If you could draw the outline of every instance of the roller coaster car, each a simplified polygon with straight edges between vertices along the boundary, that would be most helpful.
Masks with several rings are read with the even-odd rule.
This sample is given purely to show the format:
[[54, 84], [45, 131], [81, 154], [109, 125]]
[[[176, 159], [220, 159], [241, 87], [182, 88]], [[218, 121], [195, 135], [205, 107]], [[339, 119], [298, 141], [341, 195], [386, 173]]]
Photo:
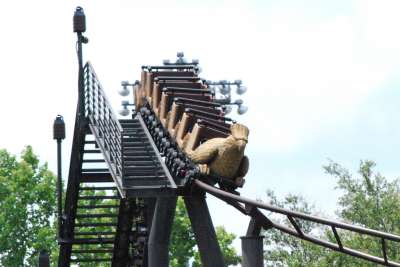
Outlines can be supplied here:
[[[176, 141], [179, 147], [185, 151], [187, 149], [186, 145], [194, 132], [193, 131], [194, 127], [196, 123], [201, 122], [205, 127], [211, 131], [215, 130], [220, 132], [228, 136], [230, 132], [230, 124], [226, 123], [231, 119], [223, 117], [220, 113], [211, 114], [213, 113], [208, 113], [198, 110], [191, 108], [186, 108], [178, 127], [176, 137]], [[209, 136], [207, 139], [213, 137]], [[219, 110], [214, 110], [217, 112]]]
[[207, 87], [201, 83], [199, 77], [168, 77], [160, 76], [155, 79], [153, 87], [151, 101], [153, 102], [149, 102], [153, 108], [156, 114], [158, 115], [158, 109], [161, 99], [162, 89], [166, 87], [172, 87], [177, 86], [185, 88], [195, 88], [202, 89]]
[[185, 99], [188, 101], [200, 101], [201, 104], [211, 106], [218, 106], [220, 105], [210, 102], [212, 98], [212, 91], [207, 89], [184, 88], [178, 87], [167, 87], [162, 90], [161, 101], [159, 107], [159, 118], [163, 126], [166, 128], [168, 127], [167, 123], [167, 119], [168, 113], [172, 108], [173, 102], [177, 102], [181, 99]]
[[145, 94], [149, 97], [153, 96], [152, 95], [152, 88], [155, 78], [159, 76], [163, 76], [166, 77], [171, 76], [188, 77], [192, 77], [196, 76], [196, 74], [194, 70], [189, 68], [188, 70], [177, 71], [169, 70], [163, 70], [153, 69], [153, 66], [149, 66], [147, 69], [143, 69], [142, 71], [141, 78], [141, 83], [145, 92]]
[[166, 68], [165, 66], [144, 66], [142, 67], [140, 87], [135, 93], [135, 105], [138, 107], [143, 106], [144, 104], [143, 98], [147, 98], [147, 102], [151, 103], [152, 93], [154, 83], [154, 79], [159, 76], [169, 77], [168, 76], [192, 77], [196, 76], [195, 70], [195, 66], [187, 66], [183, 67], [177, 66], [174, 67], [180, 71], [173, 70], [174, 68], [170, 67]]
[[[172, 137], [175, 137], [179, 128], [180, 122], [182, 121], [183, 115], [185, 108], [191, 108], [192, 110], [196, 110], [200, 112], [202, 110], [207, 116], [211, 116], [221, 114], [222, 110], [216, 109], [216, 106], [204, 104], [202, 100], [209, 100], [209, 96], [200, 96], [198, 95], [197, 99], [200, 99], [201, 102], [197, 102], [197, 105], [194, 105], [194, 100], [187, 101], [186, 98], [176, 98], [172, 105], [171, 110], [168, 114], [166, 119], [165, 119], [168, 131]], [[207, 103], [212, 103], [211, 101]]]
[[[180, 150], [190, 158], [206, 147], [211, 150], [210, 144], [226, 145], [228, 141], [232, 141], [232, 135], [231, 130], [232, 124], [232, 120], [224, 116], [224, 112], [220, 104], [213, 102], [214, 97], [214, 93], [197, 75], [193, 69], [188, 69], [185, 71], [181, 71], [170, 69], [153, 71], [152, 67], [148, 67], [151, 69], [143, 70], [141, 86], [135, 93], [135, 97], [141, 97], [142, 104], [146, 103], [158, 120], [154, 121], [149, 127], [159, 127], [159, 122], [168, 133], [168, 136], [176, 143]], [[238, 186], [242, 186], [243, 182], [242, 178], [247, 170], [241, 173], [241, 179], [238, 183], [234, 180], [239, 177], [234, 173], [229, 173], [228, 177], [223, 177], [224, 172], [218, 172], [209, 173], [209, 178], [219, 183], [221, 188], [230, 188], [230, 192]], [[167, 135], [154, 128], [155, 133], [153, 137], [156, 144], [161, 144]], [[236, 161], [235, 166], [230, 168], [237, 169], [239, 165], [242, 168], [241, 160], [245, 155], [238, 155]], [[207, 168], [207, 163], [209, 163], [213, 166], [221, 167], [221, 164], [205, 162], [199, 165]], [[247, 158], [245, 158], [246, 162], [244, 165], [248, 166]], [[231, 160], [225, 160], [228, 165]]]

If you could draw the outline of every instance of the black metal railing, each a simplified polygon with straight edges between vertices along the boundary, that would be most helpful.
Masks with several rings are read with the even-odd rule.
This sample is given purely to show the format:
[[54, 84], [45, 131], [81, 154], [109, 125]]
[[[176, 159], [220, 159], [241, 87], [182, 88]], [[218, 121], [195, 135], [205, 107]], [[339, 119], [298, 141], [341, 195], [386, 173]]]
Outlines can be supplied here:
[[[256, 219], [265, 229], [274, 228], [283, 232], [324, 247], [372, 262], [388, 266], [395, 266], [399, 267], [400, 263], [389, 260], [387, 254], [387, 241], [392, 241], [400, 243], [400, 236], [375, 230], [322, 218], [299, 212], [289, 210], [256, 201], [230, 193], [209, 185], [199, 180], [194, 180], [195, 184], [207, 192], [211, 194], [233, 206], [243, 213]], [[337, 229], [341, 229], [371, 237], [381, 240], [382, 248], [382, 255], [378, 256], [372, 255], [350, 248], [344, 246]], [[304, 232], [296, 220], [302, 220], [311, 222], [330, 227], [334, 235], [336, 243], [331, 242], [317, 238]], [[289, 227], [273, 222], [266, 217], [259, 209], [263, 209], [268, 211], [285, 215], [291, 223], [293, 227]]]
[[86, 63], [84, 67], [84, 110], [85, 117], [89, 119], [89, 125], [96, 140], [110, 168], [111, 174], [116, 182], [121, 185], [123, 170], [122, 141], [123, 129], [116, 116], [110, 104], [93, 68], [90, 63]]

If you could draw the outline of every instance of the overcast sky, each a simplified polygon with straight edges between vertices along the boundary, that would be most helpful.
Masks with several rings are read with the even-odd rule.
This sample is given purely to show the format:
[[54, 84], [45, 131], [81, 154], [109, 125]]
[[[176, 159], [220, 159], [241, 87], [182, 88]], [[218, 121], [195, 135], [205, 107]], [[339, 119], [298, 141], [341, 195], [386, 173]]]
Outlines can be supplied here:
[[[78, 1], [14, 1], [1, 2], [0, 26], [2, 35], [0, 46], [0, 118], [1, 124], [0, 147], [18, 154], [29, 143], [52, 170], [56, 171], [55, 143], [52, 139], [52, 123], [57, 114], [64, 115], [67, 126], [67, 138], [64, 144], [64, 173], [67, 173], [77, 95], [77, 61], [75, 51], [76, 38], [72, 31], [72, 17], [76, 5], [83, 5], [87, 18], [87, 36], [90, 41], [85, 47], [85, 59], [91, 61], [116, 110], [121, 100], [117, 93], [121, 81], [140, 79], [140, 65], [160, 64], [166, 58], [174, 59], [177, 51], [184, 51], [187, 58], [198, 58], [203, 69], [202, 77], [213, 80], [228, 79], [242, 79], [249, 89], [243, 99], [250, 108], [245, 116], [234, 116], [238, 121], [247, 125], [251, 130], [247, 152], [251, 163], [243, 195], [255, 198], [265, 198], [266, 189], [272, 189], [282, 196], [288, 193], [300, 193], [325, 213], [333, 215], [339, 192], [334, 191], [335, 180], [323, 173], [322, 165], [327, 164], [329, 158], [355, 171], [361, 159], [375, 160], [381, 173], [391, 179], [399, 176], [400, 116], [400, 75], [400, 2], [395, 0], [283, 1], [254, 0], [158, 1]], [[222, 224], [239, 235], [244, 234], [248, 220], [225, 205], [212, 200], [211, 207], [216, 226]]]

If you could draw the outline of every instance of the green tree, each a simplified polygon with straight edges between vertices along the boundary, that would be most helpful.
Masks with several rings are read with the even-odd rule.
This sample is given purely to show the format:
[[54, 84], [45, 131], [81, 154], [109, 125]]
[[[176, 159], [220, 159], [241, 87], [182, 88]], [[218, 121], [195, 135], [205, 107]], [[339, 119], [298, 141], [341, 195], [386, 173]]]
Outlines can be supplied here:
[[[323, 258], [326, 252], [324, 248], [314, 245], [310, 243], [283, 233], [275, 229], [271, 229], [264, 232], [265, 251], [264, 257], [266, 261], [266, 266], [276, 267], [287, 266], [321, 266], [321, 258]], [[270, 204], [276, 206], [309, 214], [316, 214], [315, 206], [311, 205], [301, 196], [289, 194], [282, 200], [278, 200], [274, 192], [269, 190], [267, 194]], [[301, 220], [297, 220], [298, 225], [299, 225], [304, 233], [310, 234], [315, 227], [313, 223]], [[284, 225], [291, 226], [291, 225], [287, 217], [277, 216], [270, 214], [269, 218], [272, 218], [276, 222]], [[321, 233], [315, 235], [321, 238]]]
[[[400, 234], [400, 180], [396, 179], [389, 181], [378, 172], [374, 171], [376, 164], [372, 161], [361, 161], [358, 173], [360, 178], [353, 178], [349, 171], [336, 163], [332, 162], [324, 168], [327, 173], [337, 178], [338, 182], [337, 189], [340, 189], [343, 193], [338, 202], [339, 207], [337, 214], [342, 221], [390, 233]], [[382, 247], [381, 240], [376, 238], [368, 238], [364, 235], [354, 234], [345, 231], [340, 234], [344, 237], [344, 245], [354, 248], [362, 250], [377, 256], [382, 257]], [[376, 266], [376, 264], [369, 263], [336, 253], [327, 257], [327, 263], [342, 264], [339, 266]], [[400, 261], [400, 243], [388, 241], [388, 258], [395, 261]], [[334, 241], [332, 234], [327, 236]]]
[[[196, 243], [188, 215], [187, 214], [184, 202], [180, 197], [177, 203], [177, 207], [174, 221], [172, 231], [170, 249], [170, 266], [177, 267], [189, 266], [189, 262], [192, 262], [192, 267], [196, 267], [201, 266], [200, 256], [196, 246]], [[240, 261], [240, 256], [238, 256], [236, 251], [232, 244], [232, 243], [236, 237], [235, 235], [226, 231], [224, 227], [220, 226], [216, 226], [216, 233], [223, 255], [226, 265], [237, 265]]]
[[[324, 167], [325, 171], [337, 179], [337, 189], [341, 190], [342, 194], [339, 199], [337, 214], [340, 221], [375, 229], [391, 233], [400, 234], [400, 185], [400, 179], [389, 181], [379, 173], [374, 171], [375, 163], [371, 161], [361, 161], [358, 173], [360, 177], [354, 178], [349, 171], [333, 161]], [[371, 263], [339, 253], [333, 252], [305, 241], [300, 240], [273, 230], [265, 231], [267, 250], [265, 257], [268, 266], [377, 266]], [[363, 235], [350, 233], [349, 231], [339, 231], [344, 246], [361, 250], [382, 258], [381, 240]], [[272, 204], [306, 213], [316, 213], [315, 209], [299, 196], [289, 196], [279, 202], [272, 192], [268, 192]], [[334, 237], [329, 229], [303, 221], [298, 220], [303, 230], [308, 233], [313, 229], [313, 235], [335, 243]], [[400, 248], [398, 243], [388, 241], [388, 256], [390, 260], [400, 261]], [[290, 225], [285, 219], [279, 221], [284, 224]]]
[[[31, 147], [27, 146], [19, 159], [4, 150], [0, 150], [0, 266], [14, 267], [29, 266], [36, 266], [39, 252], [43, 250], [52, 251], [51, 263], [55, 266], [58, 254], [58, 246], [56, 240], [56, 227], [55, 220], [56, 206], [55, 189], [56, 177], [48, 169], [47, 164], [40, 165], [38, 157], [34, 153]], [[171, 266], [187, 266], [191, 261], [193, 267], [201, 266], [199, 254], [183, 200], [179, 198], [176, 213], [171, 240]], [[216, 227], [216, 233], [227, 265], [235, 265], [239, 263], [240, 259], [232, 245], [235, 235], [227, 232], [223, 227]], [[97, 200], [79, 200], [84, 204], [113, 204], [113, 201]], [[103, 191], [92, 192], [88, 190], [87, 195], [105, 195]], [[101, 222], [107, 222], [111, 219], [105, 218]], [[106, 208], [103, 212], [110, 212]], [[98, 255], [84, 255], [88, 256], [100, 256]], [[80, 246], [83, 250], [85, 245]], [[85, 213], [90, 211], [79, 211]], [[98, 264], [94, 266], [104, 266]]]
[[54, 250], [56, 246], [54, 221], [55, 209], [55, 184], [56, 178], [48, 169], [47, 164], [39, 165], [39, 159], [33, 152], [31, 147], [27, 146], [19, 159], [9, 153], [5, 150], [0, 150], [0, 260], [1, 266], [17, 267], [26, 266], [36, 266], [38, 253], [42, 250]]

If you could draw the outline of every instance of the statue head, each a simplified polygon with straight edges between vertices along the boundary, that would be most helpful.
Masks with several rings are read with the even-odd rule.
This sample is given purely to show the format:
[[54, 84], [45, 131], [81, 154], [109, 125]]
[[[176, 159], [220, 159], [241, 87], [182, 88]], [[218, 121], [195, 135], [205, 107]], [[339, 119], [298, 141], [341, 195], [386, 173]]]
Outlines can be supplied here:
[[245, 147], [248, 141], [249, 129], [245, 126], [241, 124], [235, 123], [236, 124], [232, 124], [230, 128], [231, 132], [231, 134], [236, 141], [239, 147], [239, 150], [244, 150]]

